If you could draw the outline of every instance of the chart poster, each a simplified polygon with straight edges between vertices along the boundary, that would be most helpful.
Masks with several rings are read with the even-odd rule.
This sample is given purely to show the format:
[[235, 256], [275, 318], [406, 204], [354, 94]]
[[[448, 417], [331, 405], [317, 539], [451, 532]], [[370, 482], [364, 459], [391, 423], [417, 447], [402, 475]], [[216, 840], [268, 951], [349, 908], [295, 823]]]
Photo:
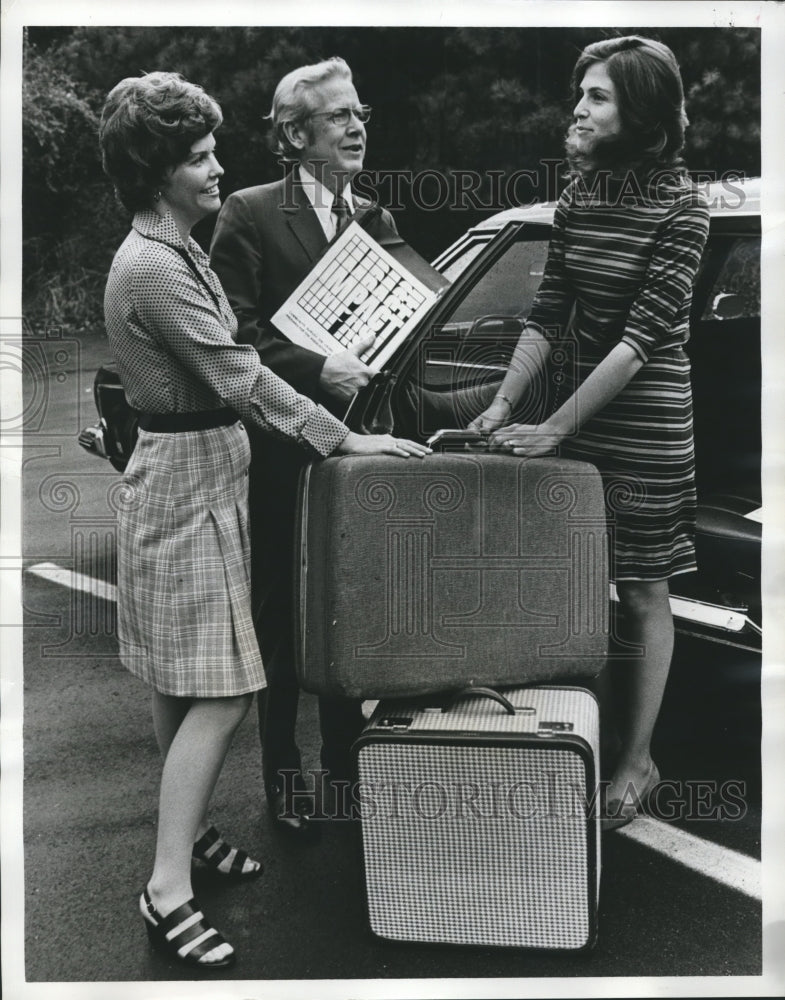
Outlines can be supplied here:
[[361, 358], [374, 371], [380, 371], [438, 296], [397, 261], [358, 224], [353, 221], [331, 245], [317, 264], [272, 318], [273, 324], [285, 335], [300, 346], [328, 355], [348, 348], [361, 337], [370, 332], [377, 338]]

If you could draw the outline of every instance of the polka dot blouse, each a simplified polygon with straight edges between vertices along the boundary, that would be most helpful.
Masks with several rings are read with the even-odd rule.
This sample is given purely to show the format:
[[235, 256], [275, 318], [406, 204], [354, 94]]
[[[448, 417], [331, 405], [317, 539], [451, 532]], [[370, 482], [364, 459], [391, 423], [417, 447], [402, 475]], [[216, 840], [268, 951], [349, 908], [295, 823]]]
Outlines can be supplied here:
[[104, 307], [107, 333], [129, 401], [137, 409], [152, 413], [190, 412], [231, 406], [242, 420], [276, 436], [293, 440], [308, 450], [324, 456], [333, 452], [346, 436], [349, 429], [325, 409], [299, 393], [262, 364], [253, 346], [236, 343], [237, 321], [204, 252], [192, 238], [186, 248], [213, 296], [181, 255], [183, 243], [171, 214], [163, 217], [152, 211], [141, 211], [134, 217], [132, 229], [115, 256], [106, 287]]

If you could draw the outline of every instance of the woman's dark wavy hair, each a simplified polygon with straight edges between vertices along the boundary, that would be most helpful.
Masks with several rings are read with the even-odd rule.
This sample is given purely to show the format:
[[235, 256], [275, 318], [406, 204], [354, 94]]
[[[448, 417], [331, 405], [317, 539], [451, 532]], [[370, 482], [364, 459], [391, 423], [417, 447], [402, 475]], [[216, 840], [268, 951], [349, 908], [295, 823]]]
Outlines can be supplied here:
[[597, 143], [590, 157], [577, 153], [570, 129], [566, 143], [568, 160], [574, 173], [584, 174], [601, 169], [627, 168], [646, 174], [663, 171], [678, 175], [684, 174], [685, 168], [681, 156], [688, 119], [685, 112], [683, 86], [679, 66], [671, 50], [659, 41], [633, 35], [598, 41], [586, 47], [581, 54], [573, 70], [571, 85], [573, 99], [576, 105], [581, 97], [579, 86], [588, 68], [595, 63], [603, 63], [615, 87], [623, 132], [619, 137]]
[[129, 212], [151, 207], [157, 189], [169, 171], [185, 160], [193, 143], [216, 129], [222, 123], [222, 113], [219, 105], [197, 85], [188, 82], [177, 72], [151, 72], [138, 77], [125, 78], [114, 87], [107, 97], [102, 112], [99, 131], [99, 140], [104, 170], [114, 184], [117, 198]]

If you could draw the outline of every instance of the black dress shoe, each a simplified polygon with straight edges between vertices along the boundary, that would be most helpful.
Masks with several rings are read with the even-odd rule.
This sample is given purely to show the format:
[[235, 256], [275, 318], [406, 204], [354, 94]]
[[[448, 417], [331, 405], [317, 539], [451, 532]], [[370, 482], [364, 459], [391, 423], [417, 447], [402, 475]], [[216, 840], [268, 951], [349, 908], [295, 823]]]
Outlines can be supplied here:
[[308, 815], [304, 813], [301, 806], [296, 802], [287, 801], [285, 789], [275, 784], [267, 785], [266, 793], [269, 816], [276, 832], [295, 842], [304, 843], [311, 843], [318, 839], [320, 831], [317, 824], [313, 823]]

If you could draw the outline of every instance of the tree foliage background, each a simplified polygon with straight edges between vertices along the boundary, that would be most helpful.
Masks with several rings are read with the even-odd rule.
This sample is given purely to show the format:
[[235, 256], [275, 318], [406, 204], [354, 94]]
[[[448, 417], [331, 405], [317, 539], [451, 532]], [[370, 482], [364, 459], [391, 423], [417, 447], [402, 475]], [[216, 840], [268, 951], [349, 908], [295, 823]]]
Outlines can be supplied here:
[[[27, 28], [23, 87], [24, 155], [23, 255], [25, 316], [34, 327], [56, 324], [76, 332], [100, 328], [104, 280], [112, 257], [130, 225], [101, 169], [96, 140], [98, 116], [106, 93], [120, 78], [158, 69], [173, 70], [200, 84], [221, 103], [225, 118], [218, 136], [223, 196], [238, 188], [279, 178], [282, 169], [267, 147], [266, 116], [276, 83], [289, 69], [338, 53], [350, 64], [361, 100], [373, 106], [363, 189], [375, 187], [382, 202], [392, 205], [401, 234], [425, 257], [432, 257], [478, 219], [509, 204], [498, 204], [499, 192], [525, 202], [557, 196], [542, 161], [559, 159], [572, 104], [567, 83], [578, 52], [588, 43], [608, 35], [635, 33], [659, 38], [673, 49], [682, 68], [690, 122], [685, 159], [693, 172], [760, 174], [760, 34], [756, 29], [666, 28], [662, 29], [313, 27], [173, 27], [97, 28]], [[476, 172], [472, 196], [456, 204], [452, 197], [460, 172]], [[535, 171], [535, 178], [504, 193], [499, 180], [522, 170]], [[204, 220], [193, 234], [207, 247], [214, 220]], [[392, 175], [405, 178], [392, 187]]]

